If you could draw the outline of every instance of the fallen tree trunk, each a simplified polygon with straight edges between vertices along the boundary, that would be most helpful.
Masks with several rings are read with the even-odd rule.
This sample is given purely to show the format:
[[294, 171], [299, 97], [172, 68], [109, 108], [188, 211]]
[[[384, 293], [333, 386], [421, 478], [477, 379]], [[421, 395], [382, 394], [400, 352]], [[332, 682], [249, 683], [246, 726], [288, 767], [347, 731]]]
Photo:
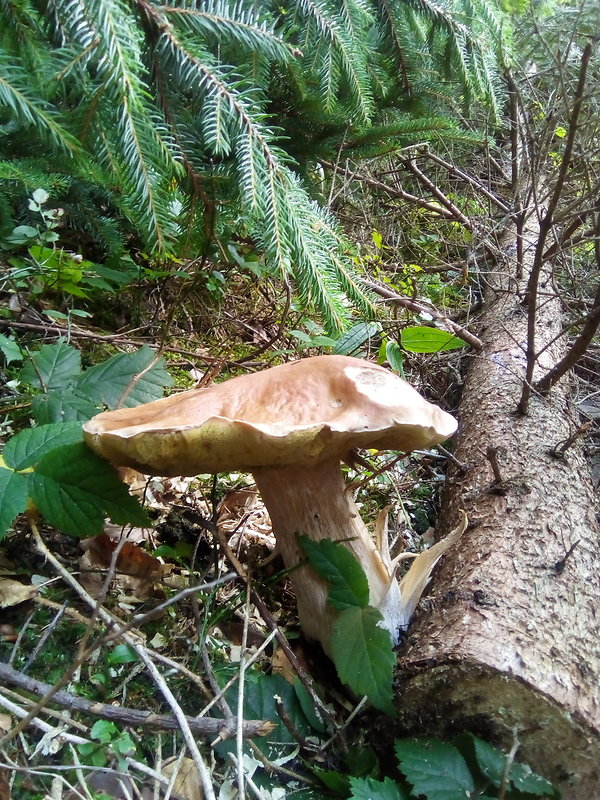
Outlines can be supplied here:
[[[525, 372], [527, 313], [521, 301], [525, 287], [515, 280], [514, 241], [505, 251], [506, 261], [490, 278], [481, 323], [482, 352], [472, 356], [460, 406], [460, 432], [455, 455], [464, 468], [453, 467], [447, 483], [441, 536], [456, 524], [460, 507], [467, 511], [471, 525], [455, 549], [446, 555], [431, 590], [428, 606], [415, 621], [399, 659], [397, 704], [403, 732], [418, 730], [444, 736], [467, 729], [510, 749], [516, 735], [521, 746], [516, 756], [561, 786], [569, 799], [596, 797], [600, 783], [600, 615], [598, 609], [600, 562], [598, 550], [599, 531], [590, 469], [579, 441], [558, 458], [551, 452], [570, 438], [579, 424], [564, 385], [559, 384], [547, 398], [532, 395], [527, 416], [516, 414]], [[562, 357], [564, 337], [554, 342], [562, 324], [560, 302], [542, 276], [537, 323], [537, 351], [544, 349], [533, 377], [538, 378]], [[531, 258], [536, 232], [531, 232], [524, 259]]]

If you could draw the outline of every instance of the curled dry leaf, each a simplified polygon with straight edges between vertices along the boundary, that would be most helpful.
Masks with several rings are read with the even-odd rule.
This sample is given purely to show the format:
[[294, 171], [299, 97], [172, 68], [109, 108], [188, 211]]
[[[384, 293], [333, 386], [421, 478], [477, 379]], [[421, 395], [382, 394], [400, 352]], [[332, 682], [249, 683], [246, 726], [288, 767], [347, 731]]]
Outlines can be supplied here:
[[[120, 590], [141, 600], [156, 595], [155, 584], [161, 580], [163, 573], [163, 566], [158, 560], [130, 542], [124, 542], [117, 557], [116, 568], [116, 579]], [[105, 534], [81, 540], [81, 545], [85, 552], [80, 560], [81, 583], [92, 596], [99, 597], [104, 578], [101, 572], [109, 568], [114, 552], [118, 546], [117, 542]]]
[[0, 578], [0, 608], [10, 607], [33, 598], [37, 593], [37, 588], [30, 585], [26, 585], [14, 580], [6, 578]]
[[173, 788], [173, 794], [181, 798], [181, 800], [203, 800], [204, 795], [201, 784], [197, 768], [193, 760], [189, 758], [183, 758], [180, 764], [178, 758], [165, 764], [162, 769], [163, 774], [169, 778], [176, 772]]

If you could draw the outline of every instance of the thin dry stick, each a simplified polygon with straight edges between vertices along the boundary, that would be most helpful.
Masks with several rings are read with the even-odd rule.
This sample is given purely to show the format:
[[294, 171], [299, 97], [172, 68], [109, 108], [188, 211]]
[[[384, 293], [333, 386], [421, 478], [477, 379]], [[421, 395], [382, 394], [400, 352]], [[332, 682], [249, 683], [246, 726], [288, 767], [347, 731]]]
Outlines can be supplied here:
[[211, 775], [198, 747], [185, 715], [179, 704], [162, 676], [143, 648], [137, 644], [135, 648], [138, 656], [143, 662], [153, 681], [171, 708], [178, 721], [182, 735], [197, 769], [206, 800], [216, 800]]
[[240, 662], [238, 676], [238, 694], [237, 698], [238, 718], [238, 725], [236, 739], [237, 775], [238, 789], [238, 796], [239, 800], [245, 800], [245, 791], [243, 759], [243, 740], [241, 724], [243, 717], [245, 678], [246, 665], [245, 654], [247, 644], [251, 590], [251, 575], [249, 568], [248, 573], [248, 579], [246, 585], [246, 596], [241, 648]]
[[470, 185], [477, 191], [481, 193], [485, 196], [498, 208], [507, 215], [511, 212], [510, 208], [498, 197], [479, 181], [453, 164], [446, 161], [425, 147], [424, 150], [424, 155], [428, 158], [446, 169], [449, 173], [454, 175]]
[[460, 210], [417, 166], [413, 159], [401, 159], [400, 164], [417, 179], [419, 183], [437, 199], [450, 213], [454, 219], [461, 223], [467, 230], [472, 231], [473, 227], [471, 222]]
[[[587, 350], [600, 324], [600, 283], [599, 283], [591, 310], [588, 314], [580, 334], [563, 358], [541, 379], [535, 385], [536, 390], [542, 393], [547, 393], [581, 358]], [[594, 242], [594, 246], [597, 265], [600, 272], [600, 207], [599, 209], [595, 229], [596, 238]]]
[[578, 121], [583, 101], [587, 72], [592, 53], [592, 46], [589, 42], [584, 49], [581, 60], [577, 85], [562, 158], [557, 178], [545, 212], [540, 219], [538, 236], [532, 265], [527, 285], [526, 298], [528, 306], [526, 362], [526, 368], [521, 397], [516, 411], [523, 415], [527, 413], [533, 386], [533, 375], [538, 355], [535, 350], [539, 283], [544, 260], [543, 256], [546, 249], [546, 241], [554, 223], [554, 215], [562, 194], [570, 164], [578, 126]]
[[[175, 717], [123, 706], [117, 706], [95, 702], [63, 690], [54, 692], [52, 702], [62, 707], [136, 727], [149, 727], [155, 730], [176, 730], [179, 724]], [[259, 720], [237, 721], [226, 722], [219, 718], [187, 717], [188, 725], [197, 735], [211, 738], [238, 733], [244, 738], [265, 735], [271, 730], [270, 724]], [[52, 690], [51, 685], [25, 675], [0, 661], [0, 682], [16, 686], [43, 697]]]
[[[63, 739], [78, 744], [88, 744], [90, 740], [55, 727], [34, 715], [27, 724], [30, 724], [38, 728], [47, 734], [50, 733]], [[29, 713], [19, 705], [10, 700], [4, 695], [0, 694], [0, 706], [4, 708], [16, 716], [24, 719], [29, 716]]]
[[[147, 651], [151, 657], [173, 670], [178, 672], [188, 680], [196, 685], [205, 695], [209, 696], [210, 692], [200, 677], [193, 672], [184, 665], [152, 649], [147, 647]], [[90, 624], [91, 618], [85, 616], [76, 610], [68, 607], [65, 610], [65, 615], [84, 625]], [[44, 597], [37, 596], [32, 599], [36, 604], [57, 610], [62, 606]], [[139, 619], [136, 619], [136, 624], [139, 624]], [[12, 664], [12, 657], [8, 663]]]
[[[336, 725], [334, 717], [324, 705], [321, 699], [314, 689], [311, 679], [302, 666], [263, 600], [256, 591], [252, 590], [252, 599], [267, 626], [274, 632], [280, 646], [288, 658], [300, 680], [309, 693], [318, 712], [333, 725]], [[216, 529], [217, 536], [221, 547], [226, 556], [240, 577], [247, 583], [245, 570], [239, 560], [230, 548], [223, 532]]]
[[398, 294], [392, 290], [373, 281], [367, 280], [361, 281], [366, 287], [371, 289], [382, 297], [415, 313], [425, 313], [442, 322], [451, 330], [453, 334], [462, 339], [476, 349], [483, 350], [483, 342], [476, 336], [447, 317], [442, 314], [433, 306], [428, 303], [418, 301]]

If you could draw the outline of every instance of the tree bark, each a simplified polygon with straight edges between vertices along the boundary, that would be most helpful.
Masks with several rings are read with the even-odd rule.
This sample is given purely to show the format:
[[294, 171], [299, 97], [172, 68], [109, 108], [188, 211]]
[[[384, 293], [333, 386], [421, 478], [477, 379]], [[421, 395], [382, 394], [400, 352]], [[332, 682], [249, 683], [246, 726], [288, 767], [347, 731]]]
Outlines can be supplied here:
[[[598, 524], [590, 468], [579, 441], [559, 459], [550, 454], [578, 428], [577, 415], [569, 403], [568, 388], [560, 383], [547, 398], [532, 395], [527, 416], [516, 415], [526, 363], [527, 310], [522, 303], [526, 282], [515, 280], [515, 238], [512, 230], [504, 261], [490, 278], [481, 323], [482, 352], [472, 356], [460, 406], [461, 425], [455, 456], [465, 469], [452, 468], [443, 505], [441, 536], [457, 522], [459, 508], [467, 510], [471, 526], [454, 549], [445, 556], [426, 605], [416, 620], [399, 658], [397, 703], [402, 732], [418, 730], [446, 736], [467, 729], [509, 749], [516, 735], [521, 745], [516, 757], [558, 784], [570, 800], [596, 797], [600, 783], [600, 643]], [[538, 359], [534, 380], [546, 373], [564, 355], [564, 337], [553, 343], [561, 328], [561, 308], [548, 273], [541, 276], [536, 333], [536, 351], [546, 348]], [[537, 232], [532, 215], [525, 231], [524, 276], [531, 264]], [[490, 460], [498, 461], [495, 476]]]

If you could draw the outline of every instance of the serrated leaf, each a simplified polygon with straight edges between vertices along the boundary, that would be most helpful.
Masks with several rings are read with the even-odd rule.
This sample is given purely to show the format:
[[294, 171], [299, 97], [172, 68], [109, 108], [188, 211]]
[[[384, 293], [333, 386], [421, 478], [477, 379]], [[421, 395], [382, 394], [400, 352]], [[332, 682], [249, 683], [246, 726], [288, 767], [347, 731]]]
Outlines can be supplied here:
[[365, 695], [376, 708], [392, 715], [396, 712], [393, 705], [392, 682], [395, 659], [390, 633], [377, 625], [383, 618], [377, 609], [369, 606], [365, 608], [348, 608], [340, 612], [334, 623], [331, 640], [331, 649], [335, 665], [340, 679], [359, 695]]
[[25, 429], [11, 438], [7, 443], [4, 449], [3, 454], [7, 464], [14, 469], [20, 471], [34, 465], [48, 452], [58, 447], [75, 443], [82, 440], [82, 426], [77, 422], [51, 424]]
[[341, 543], [326, 539], [315, 541], [305, 536], [300, 536], [300, 543], [307, 556], [312, 567], [323, 579], [329, 582], [330, 586], [328, 598], [328, 605], [339, 610], [354, 607], [366, 607], [369, 602], [369, 592], [368, 581], [362, 568], [353, 554]]
[[129, 523], [142, 527], [150, 525], [148, 517], [135, 498], [131, 496], [113, 468], [82, 443], [69, 445], [51, 451], [42, 458], [30, 478], [30, 494], [36, 506], [50, 524], [66, 533], [80, 537], [98, 534], [102, 531], [104, 517], [108, 516], [115, 524], [123, 525]]
[[356, 324], [339, 339], [333, 349], [333, 353], [339, 355], [352, 355], [356, 353], [361, 346], [371, 338], [379, 334], [381, 330], [380, 324], [376, 322], [362, 322]]
[[560, 795], [557, 789], [547, 780], [538, 774], [532, 771], [528, 765], [519, 763], [513, 763], [509, 775], [509, 779], [514, 788], [522, 792], [526, 792], [537, 796], [552, 797], [559, 797]]
[[132, 407], [163, 397], [164, 387], [172, 385], [172, 378], [166, 370], [164, 360], [156, 357], [156, 352], [145, 346], [136, 352], [118, 354], [88, 369], [77, 382], [77, 391], [98, 404], [104, 404], [112, 409], [118, 406]]
[[23, 382], [41, 390], [58, 389], [70, 388], [81, 371], [81, 359], [80, 352], [71, 346], [63, 342], [57, 344], [43, 345], [41, 349], [30, 356], [21, 369], [19, 379]]
[[12, 339], [0, 333], [0, 351], [3, 353], [6, 365], [8, 365], [14, 361], [19, 361], [23, 359], [23, 354], [18, 344]]
[[409, 783], [413, 786], [415, 795], [423, 794], [430, 800], [465, 800], [465, 798], [472, 797], [475, 790], [474, 782], [466, 762], [455, 746], [435, 739], [415, 739], [398, 740], [395, 744], [395, 749], [401, 770], [405, 775]]
[[364, 778], [350, 777], [350, 786], [352, 791], [349, 800], [408, 800], [408, 795], [391, 779], [387, 777], [382, 781], [376, 780], [372, 778]]
[[501, 783], [506, 757], [501, 751], [486, 742], [471, 734], [465, 734], [464, 739], [472, 744], [477, 764], [483, 775], [497, 787], [499, 787]]
[[34, 420], [40, 425], [52, 423], [75, 421], [86, 421], [99, 412], [99, 406], [89, 399], [82, 397], [70, 390], [60, 391], [53, 390], [44, 394], [40, 394], [33, 398], [31, 408], [31, 414]]
[[403, 329], [401, 333], [401, 339], [402, 347], [409, 352], [424, 353], [432, 353], [461, 348], [467, 345], [465, 342], [452, 334], [442, 330], [425, 326], [410, 326]]
[[26, 510], [28, 502], [29, 493], [28, 491], [29, 475], [22, 475], [7, 469], [0, 467], [0, 541], [18, 515]]

